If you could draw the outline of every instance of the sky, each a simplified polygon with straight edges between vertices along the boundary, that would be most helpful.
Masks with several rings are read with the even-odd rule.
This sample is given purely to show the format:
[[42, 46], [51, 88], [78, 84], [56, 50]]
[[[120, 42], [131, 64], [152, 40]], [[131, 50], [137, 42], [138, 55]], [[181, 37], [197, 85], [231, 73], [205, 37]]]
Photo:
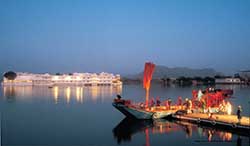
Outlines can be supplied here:
[[0, 72], [5, 72], [10, 70], [17, 71], [41, 73], [48, 72], [52, 73], [61, 72], [110, 72], [124, 74], [133, 74], [142, 71], [146, 61], [150, 61], [156, 64], [171, 67], [212, 68], [225, 73], [231, 73], [243, 70], [250, 69], [250, 0], [104, 0], [4, 0], [0, 0]]

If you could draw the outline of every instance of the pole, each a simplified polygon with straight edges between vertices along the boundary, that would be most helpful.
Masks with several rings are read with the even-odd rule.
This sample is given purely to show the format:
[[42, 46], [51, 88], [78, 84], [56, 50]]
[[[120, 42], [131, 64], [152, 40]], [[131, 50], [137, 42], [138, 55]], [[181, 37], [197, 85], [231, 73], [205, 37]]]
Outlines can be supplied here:
[[148, 108], [149, 98], [149, 91], [150, 90], [146, 89], [146, 99], [145, 104], [146, 102], [146, 108]]

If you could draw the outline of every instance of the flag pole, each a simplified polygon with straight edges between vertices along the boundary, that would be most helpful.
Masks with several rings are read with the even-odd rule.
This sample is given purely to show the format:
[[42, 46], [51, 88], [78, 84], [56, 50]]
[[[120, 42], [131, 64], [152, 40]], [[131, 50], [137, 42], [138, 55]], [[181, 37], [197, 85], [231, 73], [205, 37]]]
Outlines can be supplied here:
[[146, 108], [148, 108], [149, 98], [149, 89], [146, 89], [146, 99], [145, 104], [146, 102]]

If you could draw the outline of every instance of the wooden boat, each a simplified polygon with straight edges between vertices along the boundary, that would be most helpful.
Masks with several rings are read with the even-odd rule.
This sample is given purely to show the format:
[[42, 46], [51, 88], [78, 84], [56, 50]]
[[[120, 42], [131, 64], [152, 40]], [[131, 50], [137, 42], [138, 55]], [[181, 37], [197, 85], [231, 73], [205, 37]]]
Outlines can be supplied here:
[[128, 100], [115, 99], [112, 105], [116, 108], [122, 113], [126, 116], [129, 117], [137, 119], [158, 119], [165, 118], [176, 112], [178, 107], [174, 106], [171, 106], [171, 108], [167, 110], [165, 106], [157, 106], [151, 107], [146, 108], [141, 106], [130, 104], [132, 103]]

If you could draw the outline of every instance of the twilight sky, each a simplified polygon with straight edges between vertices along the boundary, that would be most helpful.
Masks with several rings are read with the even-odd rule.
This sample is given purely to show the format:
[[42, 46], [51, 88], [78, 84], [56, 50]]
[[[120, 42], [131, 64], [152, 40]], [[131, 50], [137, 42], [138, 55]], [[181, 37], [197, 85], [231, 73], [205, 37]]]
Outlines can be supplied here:
[[250, 69], [250, 0], [132, 0], [36, 0], [0, 0], [0, 72], [11, 70], [17, 71], [40, 72], [99, 72], [104, 71], [125, 74], [131, 74], [136, 73], [142, 70], [145, 61], [151, 61], [157, 64], [173, 67], [212, 68], [224, 72], [234, 72], [245, 69]]

